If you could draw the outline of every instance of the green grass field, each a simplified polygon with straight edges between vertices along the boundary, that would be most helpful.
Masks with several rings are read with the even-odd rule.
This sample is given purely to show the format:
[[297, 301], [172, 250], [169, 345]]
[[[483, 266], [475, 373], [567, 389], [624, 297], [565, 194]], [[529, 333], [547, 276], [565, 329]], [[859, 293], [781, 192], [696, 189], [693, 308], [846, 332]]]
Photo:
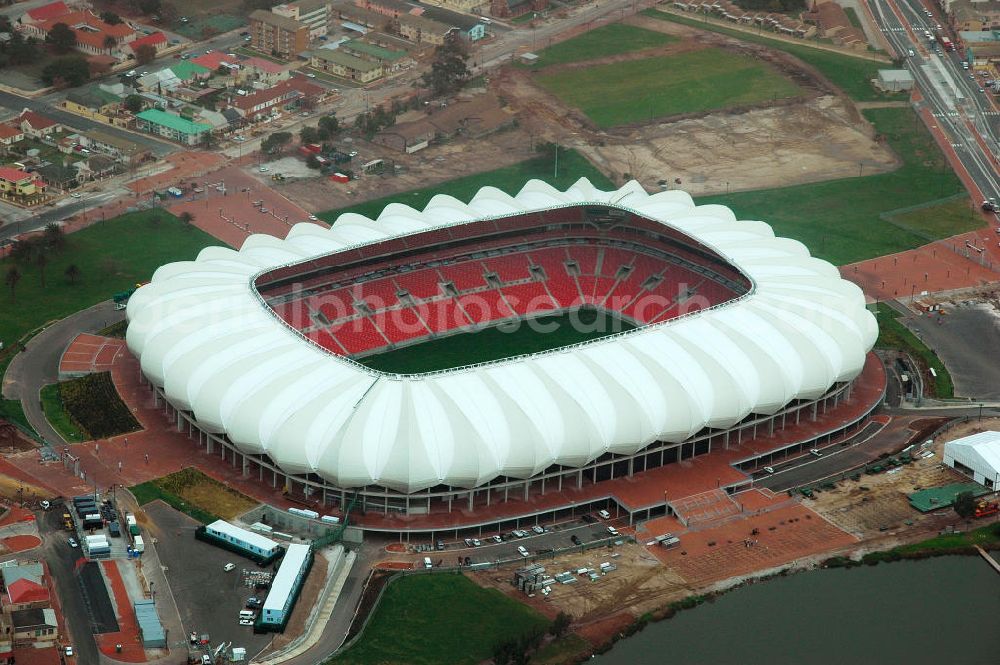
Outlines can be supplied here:
[[928, 551], [938, 551], [969, 547], [977, 545], [988, 546], [1000, 541], [1000, 524], [995, 523], [990, 525], [984, 526], [963, 533], [946, 533], [930, 539], [916, 543], [900, 546], [890, 551], [905, 553]]
[[870, 80], [875, 78], [878, 69], [887, 67], [887, 63], [844, 55], [810, 47], [805, 41], [800, 44], [789, 43], [760, 34], [745, 32], [711, 24], [692, 18], [670, 14], [653, 9], [646, 9], [641, 14], [657, 19], [677, 23], [730, 36], [748, 42], [756, 43], [782, 50], [813, 66], [835, 85], [856, 101], [877, 101], [893, 99], [906, 99], [905, 95], [892, 95], [879, 92], [871, 85]]
[[540, 156], [513, 165], [444, 182], [429, 188], [399, 193], [336, 210], [327, 211], [317, 216], [332, 224], [340, 214], [352, 212], [375, 219], [385, 206], [394, 202], [402, 203], [418, 209], [423, 209], [434, 195], [447, 194], [467, 203], [480, 188], [488, 185], [496, 187], [513, 196], [531, 179], [541, 179], [559, 189], [565, 189], [582, 177], [587, 177], [597, 188], [614, 189], [613, 183], [599, 171], [585, 158], [573, 149], [560, 149], [558, 159], [558, 176], [554, 178], [555, 170], [555, 159], [551, 156]]
[[698, 204], [717, 203], [731, 207], [740, 219], [763, 219], [773, 226], [776, 235], [798, 239], [808, 246], [812, 254], [840, 265], [912, 248], [926, 243], [929, 237], [945, 237], [968, 229], [966, 221], [953, 224], [938, 220], [923, 227], [930, 236], [909, 231], [879, 218], [880, 214], [957, 194], [963, 191], [960, 181], [951, 169], [931, 136], [912, 110], [907, 108], [865, 109], [865, 114], [904, 163], [898, 170], [888, 173], [773, 189], [735, 193], [698, 198]]
[[898, 320], [899, 314], [896, 310], [883, 306], [878, 309], [876, 316], [879, 326], [879, 336], [876, 342], [876, 348], [896, 349], [907, 352], [916, 359], [923, 362], [926, 366], [934, 369], [937, 376], [933, 382], [925, 387], [930, 396], [940, 398], [952, 398], [954, 394], [954, 389], [951, 377], [946, 367], [934, 352]]
[[605, 25], [544, 49], [538, 52], [539, 59], [531, 67], [536, 68], [594, 59], [652, 48], [678, 41], [675, 37], [661, 33], [620, 23], [614, 23]]
[[975, 230], [983, 226], [983, 218], [967, 195], [963, 193], [950, 199], [937, 204], [897, 214], [886, 214], [888, 221], [910, 232], [931, 240]]
[[659, 117], [733, 107], [796, 96], [802, 91], [795, 84], [767, 66], [721, 49], [710, 48], [668, 57], [659, 57], [601, 65], [550, 74], [541, 73], [535, 78], [538, 83], [566, 103], [581, 110], [597, 125], [604, 128], [637, 122], [644, 122]]
[[63, 438], [67, 442], [72, 443], [86, 441], [88, 438], [65, 408], [60, 395], [60, 385], [57, 383], [44, 386], [40, 392], [40, 397], [44, 414], [49, 423]]
[[349, 665], [378, 665], [390, 663], [405, 663], [409, 665], [473, 665], [490, 659], [495, 644], [547, 627], [549, 622], [539, 613], [494, 589], [484, 589], [461, 575], [433, 574], [404, 577], [389, 585], [359, 641], [341, 655], [328, 662]]
[[[17, 266], [22, 276], [12, 297], [10, 289], [3, 286], [0, 292], [0, 340], [12, 342], [25, 333], [49, 321], [55, 320], [89, 307], [150, 278], [157, 267], [168, 262], [193, 259], [202, 248], [220, 243], [194, 226], [186, 225], [165, 211], [156, 210], [128, 214], [99, 223], [65, 237], [65, 247], [60, 251], [48, 253], [48, 263], [45, 269], [45, 287], [42, 286], [38, 267], [34, 264]], [[72, 263], [79, 268], [81, 276], [77, 284], [70, 283], [64, 276], [64, 271]], [[10, 258], [0, 261], [0, 274], [5, 275], [14, 263]]]
[[518, 321], [489, 328], [476, 332], [462, 333], [363, 358], [359, 362], [376, 370], [393, 373], [410, 374], [446, 369], [496, 360], [512, 356], [540, 352], [633, 329], [634, 326], [610, 314], [593, 309], [582, 309], [576, 312], [540, 317], [532, 321]]

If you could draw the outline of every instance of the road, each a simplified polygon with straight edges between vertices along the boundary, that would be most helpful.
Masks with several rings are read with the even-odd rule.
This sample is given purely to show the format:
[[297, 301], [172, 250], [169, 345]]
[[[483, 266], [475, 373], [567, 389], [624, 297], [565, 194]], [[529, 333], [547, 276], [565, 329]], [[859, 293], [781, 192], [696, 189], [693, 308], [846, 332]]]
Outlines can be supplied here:
[[28, 420], [42, 438], [54, 446], [64, 444], [63, 439], [51, 426], [45, 417], [40, 404], [39, 392], [43, 385], [58, 381], [58, 364], [64, 350], [70, 341], [80, 332], [93, 332], [123, 318], [124, 312], [114, 310], [111, 301], [105, 301], [59, 321], [44, 330], [29, 341], [24, 352], [17, 354], [9, 366], [3, 379], [2, 393], [4, 398], [20, 400]]
[[918, 0], [870, 0], [870, 6], [878, 26], [912, 75], [924, 101], [917, 104], [917, 109], [928, 108], [936, 121], [936, 127], [951, 145], [961, 165], [984, 198], [1000, 197], [1000, 184], [996, 169], [996, 155], [1000, 150], [997, 138], [1000, 119], [989, 95], [979, 91], [980, 87], [960, 65], [958, 54], [941, 51], [940, 56], [924, 34], [925, 29], [938, 39], [945, 33], [937, 30], [938, 19], [926, 16], [927, 8]]

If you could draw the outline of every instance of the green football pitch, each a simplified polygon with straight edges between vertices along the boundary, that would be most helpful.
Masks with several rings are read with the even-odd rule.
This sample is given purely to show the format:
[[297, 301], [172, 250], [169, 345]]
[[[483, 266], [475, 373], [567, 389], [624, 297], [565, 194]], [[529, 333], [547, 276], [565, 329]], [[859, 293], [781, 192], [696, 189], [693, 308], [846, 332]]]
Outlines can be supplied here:
[[414, 374], [447, 369], [545, 351], [634, 329], [634, 325], [606, 311], [593, 308], [583, 308], [578, 310], [545, 316], [529, 320], [516, 320], [473, 332], [460, 333], [358, 359], [359, 363], [383, 372], [403, 374]]

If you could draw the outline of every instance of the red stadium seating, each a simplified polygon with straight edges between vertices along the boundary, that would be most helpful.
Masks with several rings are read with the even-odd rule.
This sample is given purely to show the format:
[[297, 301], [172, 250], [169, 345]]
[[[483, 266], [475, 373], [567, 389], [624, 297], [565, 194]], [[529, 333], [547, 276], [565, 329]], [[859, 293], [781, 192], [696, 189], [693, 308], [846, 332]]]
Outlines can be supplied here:
[[397, 288], [390, 278], [383, 278], [361, 283], [352, 291], [356, 299], [361, 300], [368, 304], [371, 309], [375, 310], [384, 309], [392, 306], [398, 303], [398, 299], [396, 295]]
[[359, 317], [352, 320], [339, 323], [330, 326], [329, 331], [344, 348], [348, 353], [353, 354], [380, 348], [387, 345], [388, 342], [369, 317]]
[[407, 307], [381, 311], [375, 317], [375, 323], [385, 336], [394, 344], [428, 335], [430, 332], [414, 309]]
[[507, 256], [497, 257], [493, 257], [483, 262], [488, 270], [496, 273], [502, 282], [509, 282], [529, 278], [530, 274], [528, 270], [529, 265], [526, 257], [522, 254], [512, 254]]
[[431, 298], [442, 294], [439, 284], [439, 279], [435, 271], [424, 269], [394, 276], [394, 280], [398, 287], [407, 291], [415, 298], [420, 299]]
[[502, 290], [507, 302], [517, 314], [525, 315], [543, 311], [555, 309], [557, 305], [548, 294], [543, 283], [539, 282], [530, 282], [525, 284], [504, 286]]
[[471, 261], [462, 263], [444, 266], [439, 267], [439, 272], [443, 278], [454, 283], [455, 287], [460, 291], [464, 291], [485, 286], [484, 270], [481, 264], [477, 261]]

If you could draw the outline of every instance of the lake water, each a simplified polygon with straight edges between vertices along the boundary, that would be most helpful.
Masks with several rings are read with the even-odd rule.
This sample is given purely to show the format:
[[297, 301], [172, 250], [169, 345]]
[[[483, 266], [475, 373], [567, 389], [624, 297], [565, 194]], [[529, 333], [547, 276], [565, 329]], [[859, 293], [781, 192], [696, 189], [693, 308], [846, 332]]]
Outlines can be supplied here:
[[738, 589], [693, 610], [679, 612], [673, 619], [651, 624], [644, 631], [617, 643], [610, 652], [589, 662], [611, 665], [753, 664], [836, 665], [892, 665], [1000, 665], [1000, 576], [978, 556], [940, 558], [849, 569], [823, 570], [801, 573]]

